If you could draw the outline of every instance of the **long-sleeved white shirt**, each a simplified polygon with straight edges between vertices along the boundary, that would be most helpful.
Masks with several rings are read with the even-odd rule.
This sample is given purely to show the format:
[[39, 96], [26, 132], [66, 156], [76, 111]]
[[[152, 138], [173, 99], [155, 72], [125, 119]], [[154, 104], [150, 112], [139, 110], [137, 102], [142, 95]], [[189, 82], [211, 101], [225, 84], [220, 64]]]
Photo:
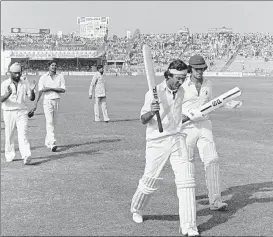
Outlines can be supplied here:
[[[172, 135], [178, 134], [180, 131], [182, 123], [182, 102], [184, 93], [182, 88], [180, 87], [174, 97], [171, 90], [167, 86], [166, 81], [163, 81], [161, 84], [157, 85], [157, 89], [160, 106], [160, 111], [159, 111], [162, 123], [163, 129], [162, 133], [159, 132], [156, 114], [146, 125], [146, 141], [165, 137]], [[151, 111], [150, 106], [153, 100], [153, 95], [152, 91], [148, 91], [145, 96], [145, 101], [143, 106], [141, 110], [141, 115]]]
[[94, 88], [94, 96], [97, 97], [105, 97], [106, 95], [105, 80], [103, 76], [100, 72], [95, 72], [97, 73], [93, 76], [89, 89], [89, 95], [93, 95], [93, 86]]

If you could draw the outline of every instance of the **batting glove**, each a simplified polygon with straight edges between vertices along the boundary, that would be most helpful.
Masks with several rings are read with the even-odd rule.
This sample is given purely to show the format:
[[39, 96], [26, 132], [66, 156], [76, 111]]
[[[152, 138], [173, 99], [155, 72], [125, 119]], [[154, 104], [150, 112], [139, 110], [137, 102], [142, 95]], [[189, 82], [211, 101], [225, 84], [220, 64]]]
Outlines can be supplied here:
[[186, 116], [190, 118], [190, 120], [195, 121], [197, 121], [203, 119], [204, 115], [197, 109], [190, 109], [189, 111], [185, 113], [183, 112]]

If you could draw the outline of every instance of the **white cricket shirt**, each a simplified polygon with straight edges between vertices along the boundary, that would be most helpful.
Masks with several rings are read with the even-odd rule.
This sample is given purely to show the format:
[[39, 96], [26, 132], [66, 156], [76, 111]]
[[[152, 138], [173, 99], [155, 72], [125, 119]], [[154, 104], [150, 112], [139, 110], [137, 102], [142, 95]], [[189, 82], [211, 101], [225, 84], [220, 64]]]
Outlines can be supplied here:
[[[174, 97], [171, 90], [167, 86], [166, 81], [163, 81], [161, 84], [157, 85], [157, 89], [160, 106], [160, 111], [159, 111], [162, 123], [163, 129], [162, 133], [159, 132], [158, 127], [157, 119], [156, 115], [146, 124], [147, 128], [146, 129], [146, 141], [173, 135], [179, 133], [182, 123], [182, 102], [184, 93], [182, 87], [180, 87]], [[150, 106], [153, 100], [153, 95], [151, 91], [148, 91], [145, 96], [145, 101], [143, 106], [141, 110], [141, 115], [151, 111]]]
[[2, 104], [2, 110], [8, 111], [13, 110], [23, 110], [28, 109], [26, 102], [26, 96], [30, 97], [31, 93], [29, 86], [29, 83], [27, 79], [20, 79], [18, 83], [17, 90], [17, 92], [15, 86], [11, 78], [8, 78], [1, 83], [1, 96], [5, 95], [5, 94], [8, 90], [8, 88], [9, 84], [12, 90], [12, 93], [7, 100], [5, 100]]
[[[56, 74], [53, 78], [49, 75], [49, 72], [47, 72], [47, 73], [41, 76], [39, 80], [38, 86], [38, 90], [40, 91], [44, 89], [45, 87], [52, 88], [61, 88], [65, 90], [66, 88], [65, 82], [64, 75], [60, 74]], [[55, 99], [59, 99], [61, 93], [60, 93], [53, 91], [47, 91], [49, 92], [44, 92], [44, 100]]]
[[[192, 82], [189, 75], [186, 79], [182, 85], [182, 86], [184, 90], [184, 96], [182, 108], [183, 111], [187, 111], [190, 109], [197, 109], [201, 107], [204, 104], [208, 102], [212, 99], [212, 84], [210, 80], [204, 77], [203, 80], [202, 86], [201, 86], [199, 94], [196, 88], [195, 83]], [[210, 116], [206, 115], [202, 120], [208, 120]], [[195, 123], [196, 122], [192, 121], [187, 124], [191, 123]]]

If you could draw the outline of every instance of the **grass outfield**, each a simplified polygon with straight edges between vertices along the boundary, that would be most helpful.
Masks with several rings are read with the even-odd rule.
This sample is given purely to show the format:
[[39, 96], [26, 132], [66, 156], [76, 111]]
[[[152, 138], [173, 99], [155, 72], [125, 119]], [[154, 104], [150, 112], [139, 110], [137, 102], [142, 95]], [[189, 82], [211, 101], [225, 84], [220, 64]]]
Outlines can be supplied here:
[[[58, 153], [53, 153], [44, 146], [45, 122], [41, 102], [35, 116], [29, 120], [29, 138], [32, 149], [32, 165], [24, 166], [21, 159], [11, 163], [5, 163], [4, 154], [4, 125], [1, 119], [1, 235], [13, 235], [82, 236], [100, 235], [121, 236], [178, 236], [178, 203], [172, 170], [168, 162], [161, 175], [164, 179], [160, 190], [155, 193], [145, 213], [143, 224], [137, 225], [131, 220], [130, 203], [144, 169], [145, 159], [145, 126], [139, 122], [139, 114], [147, 87], [145, 77], [107, 77], [109, 94], [107, 98], [110, 123], [94, 123], [93, 103], [88, 98], [88, 90], [91, 78], [83, 77], [67, 77], [67, 93], [62, 97], [57, 132], [57, 140], [60, 147]], [[199, 159], [196, 160], [197, 174], [197, 223], [202, 236], [272, 236], [273, 232], [272, 218], [273, 214], [273, 184], [272, 180], [273, 160], [272, 86], [273, 78], [213, 78], [215, 96], [237, 86], [242, 89], [241, 99], [243, 106], [240, 110], [232, 111], [221, 109], [211, 114], [216, 144], [221, 160], [221, 167], [223, 198], [229, 205], [228, 212], [214, 212], [209, 210], [203, 167]], [[21, 157], [17, 148], [17, 158]]]

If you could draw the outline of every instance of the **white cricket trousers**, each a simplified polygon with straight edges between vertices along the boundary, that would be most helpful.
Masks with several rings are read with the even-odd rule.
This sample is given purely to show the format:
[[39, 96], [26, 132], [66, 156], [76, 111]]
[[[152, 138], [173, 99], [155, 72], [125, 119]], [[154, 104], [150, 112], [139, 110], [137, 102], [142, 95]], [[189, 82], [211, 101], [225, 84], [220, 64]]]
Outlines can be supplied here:
[[146, 162], [144, 174], [140, 180], [137, 190], [132, 199], [131, 208], [131, 212], [141, 213], [147, 205], [152, 194], [159, 188], [160, 182], [162, 180], [159, 176], [164, 166], [169, 158], [175, 177], [175, 181], [177, 189], [177, 194], [179, 201], [179, 206], [180, 226], [183, 233], [187, 233], [188, 229], [191, 228], [197, 231], [196, 219], [195, 182], [195, 168], [193, 163], [189, 161], [184, 134], [177, 134], [177, 135], [161, 138], [155, 140], [147, 141], [146, 148]]
[[220, 184], [220, 177], [219, 158], [217, 153], [212, 131], [212, 124], [210, 120], [205, 120], [196, 122], [187, 126], [187, 125], [183, 128], [182, 132], [187, 134], [186, 142], [188, 149], [190, 159], [193, 160], [194, 150], [197, 145], [199, 153], [200, 158], [204, 164], [205, 170], [206, 179], [206, 183], [208, 191], [209, 201], [211, 205], [215, 203], [215, 201], [222, 201], [221, 195]]
[[107, 108], [106, 97], [95, 97], [94, 110], [95, 117], [95, 121], [100, 121], [100, 110], [99, 112], [100, 108], [101, 108], [103, 116], [104, 121], [108, 121], [110, 120], [108, 116]]
[[55, 129], [57, 124], [58, 114], [60, 99], [47, 99], [49, 100], [44, 100], [43, 105], [46, 122], [46, 130], [45, 145], [50, 148], [50, 147], [56, 143], [55, 133]]
[[21, 154], [21, 158], [23, 159], [27, 157], [30, 157], [31, 155], [30, 145], [27, 137], [28, 121], [28, 111], [26, 110], [11, 110], [9, 111], [3, 110], [3, 116], [5, 127], [5, 155], [6, 161], [12, 161], [15, 157], [15, 149], [14, 145], [15, 133], [15, 127], [17, 127], [19, 150]]

